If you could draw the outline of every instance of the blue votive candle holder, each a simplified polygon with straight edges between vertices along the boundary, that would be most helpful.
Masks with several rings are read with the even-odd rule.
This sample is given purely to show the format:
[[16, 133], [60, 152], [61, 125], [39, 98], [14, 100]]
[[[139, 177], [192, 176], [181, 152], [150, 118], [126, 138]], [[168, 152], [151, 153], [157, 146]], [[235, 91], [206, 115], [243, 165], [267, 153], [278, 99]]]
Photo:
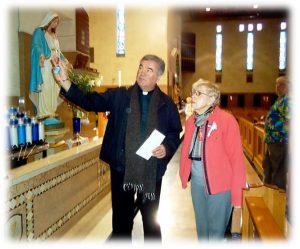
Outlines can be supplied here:
[[81, 126], [80, 118], [76, 117], [73, 117], [73, 133], [74, 135], [78, 135], [80, 134], [80, 130]]

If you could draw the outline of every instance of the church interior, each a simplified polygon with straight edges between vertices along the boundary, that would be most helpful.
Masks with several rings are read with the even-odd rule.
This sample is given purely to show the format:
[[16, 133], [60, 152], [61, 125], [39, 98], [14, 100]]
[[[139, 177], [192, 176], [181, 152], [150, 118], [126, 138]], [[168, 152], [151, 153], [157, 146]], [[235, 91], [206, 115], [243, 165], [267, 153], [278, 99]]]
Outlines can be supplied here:
[[[145, 54], [157, 54], [165, 61], [166, 69], [158, 84], [161, 90], [171, 98], [177, 106], [183, 129], [179, 137], [184, 137], [186, 99], [191, 96], [192, 84], [201, 78], [217, 84], [221, 91], [220, 107], [234, 115], [239, 125], [247, 171], [247, 187], [243, 191], [243, 205], [239, 213], [233, 213], [227, 232], [227, 240], [231, 241], [231, 234], [239, 234], [241, 243], [252, 241], [288, 241], [293, 229], [289, 217], [289, 192], [274, 185], [264, 184], [263, 162], [267, 148], [264, 138], [264, 121], [269, 110], [276, 100], [275, 83], [279, 76], [289, 76], [290, 60], [290, 13], [288, 8], [256, 6], [234, 7], [208, 7], [200, 6], [187, 8], [165, 6], [140, 8], [119, 6], [44, 8], [13, 7], [8, 12], [10, 68], [6, 93], [7, 111], [15, 110], [32, 117], [37, 113], [30, 98], [29, 87], [31, 67], [31, 48], [33, 32], [50, 9], [59, 15], [59, 23], [56, 32], [61, 52], [71, 64], [76, 74], [86, 76], [93, 82], [89, 91], [104, 92], [115, 88], [128, 87], [134, 84], [140, 58]], [[57, 106], [56, 115], [63, 123], [59, 127], [43, 125], [43, 139], [33, 146], [14, 144], [7, 142], [5, 157], [6, 169], [7, 195], [4, 201], [7, 216], [5, 222], [8, 240], [33, 242], [38, 241], [90, 241], [105, 245], [112, 233], [112, 215], [109, 165], [98, 158], [109, 117], [108, 113], [88, 112], [64, 101]], [[181, 145], [169, 163], [163, 180], [160, 204], [156, 220], [161, 226], [163, 244], [179, 241], [197, 242], [196, 226], [189, 185], [187, 190], [181, 189], [178, 171]], [[143, 227], [140, 214], [137, 209], [132, 236], [135, 243], [143, 243]], [[79, 117], [80, 129], [76, 134], [74, 120]], [[10, 135], [12, 123], [7, 122], [6, 130]]]

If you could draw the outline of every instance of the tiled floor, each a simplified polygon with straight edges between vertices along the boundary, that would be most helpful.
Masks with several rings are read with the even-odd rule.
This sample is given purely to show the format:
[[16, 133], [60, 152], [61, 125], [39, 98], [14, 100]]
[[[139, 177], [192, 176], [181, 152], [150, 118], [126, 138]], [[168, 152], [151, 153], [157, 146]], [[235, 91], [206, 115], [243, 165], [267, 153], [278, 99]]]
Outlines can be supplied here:
[[[161, 223], [162, 237], [162, 242], [165, 244], [169, 243], [197, 241], [194, 213], [191, 200], [190, 187], [184, 190], [181, 187], [178, 171], [180, 152], [180, 147], [169, 164], [165, 175], [163, 181], [159, 212], [157, 220]], [[111, 232], [111, 205], [110, 194], [109, 194], [98, 204], [66, 233], [64, 235], [60, 240], [72, 240], [95, 241], [105, 243], [105, 241]], [[133, 236], [133, 243], [136, 244], [143, 243], [143, 231], [140, 213], [138, 213], [134, 221]], [[246, 159], [247, 163], [247, 182], [252, 184], [261, 182], [253, 169]]]

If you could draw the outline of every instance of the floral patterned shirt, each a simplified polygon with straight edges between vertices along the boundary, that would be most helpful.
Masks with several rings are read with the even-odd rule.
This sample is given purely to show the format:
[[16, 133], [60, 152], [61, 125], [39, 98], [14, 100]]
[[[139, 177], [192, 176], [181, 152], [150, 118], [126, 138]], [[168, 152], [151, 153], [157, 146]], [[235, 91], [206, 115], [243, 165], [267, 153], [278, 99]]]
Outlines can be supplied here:
[[279, 143], [287, 144], [288, 142], [288, 132], [290, 116], [289, 115], [289, 100], [288, 96], [284, 95], [286, 96], [281, 96], [277, 98], [277, 99], [270, 109], [270, 110], [267, 115], [265, 123], [265, 141], [267, 144], [280, 142]]

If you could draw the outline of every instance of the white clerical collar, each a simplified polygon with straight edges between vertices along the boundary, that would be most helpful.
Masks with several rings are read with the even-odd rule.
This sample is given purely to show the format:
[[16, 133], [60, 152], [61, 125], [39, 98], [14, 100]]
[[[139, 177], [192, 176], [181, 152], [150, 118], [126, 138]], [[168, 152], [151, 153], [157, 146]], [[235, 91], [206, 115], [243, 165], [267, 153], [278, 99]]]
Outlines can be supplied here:
[[142, 91], [143, 96], [144, 95], [148, 95], [149, 92]]

